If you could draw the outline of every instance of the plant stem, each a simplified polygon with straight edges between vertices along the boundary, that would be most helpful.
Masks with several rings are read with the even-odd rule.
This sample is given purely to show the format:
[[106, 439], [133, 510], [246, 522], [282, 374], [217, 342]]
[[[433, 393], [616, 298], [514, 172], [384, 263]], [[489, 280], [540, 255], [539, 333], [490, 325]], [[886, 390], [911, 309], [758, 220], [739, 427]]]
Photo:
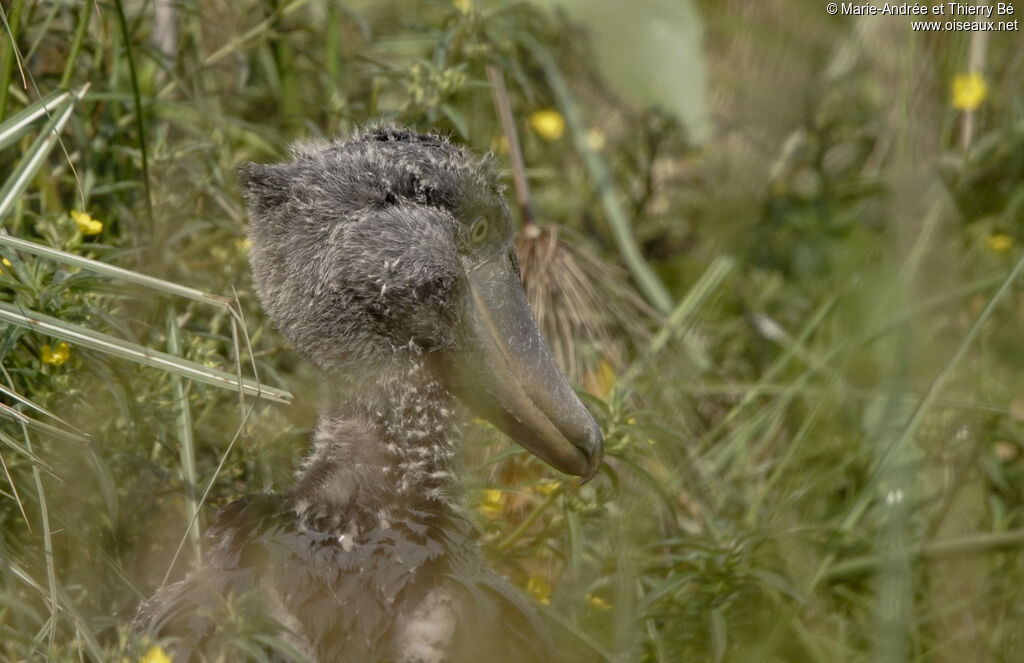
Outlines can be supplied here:
[[5, 119], [8, 103], [8, 91], [13, 75], [14, 62], [17, 58], [17, 39], [22, 11], [24, 6], [24, 0], [14, 0], [11, 7], [10, 17], [4, 17], [4, 23], [7, 29], [9, 41], [5, 44], [3, 52], [2, 71], [0, 75], [0, 123]]
[[59, 85], [61, 88], [66, 89], [71, 80], [91, 17], [92, 4], [89, 2], [84, 2], [82, 6], [75, 33]]
[[531, 36], [525, 35], [524, 40], [544, 71], [552, 91], [566, 119], [576, 147], [595, 185], [604, 208], [611, 231], [623, 261], [647, 299], [661, 314], [668, 315], [674, 307], [674, 301], [667, 289], [643, 257], [633, 237], [631, 223], [615, 190], [607, 163], [587, 144], [585, 120], [555, 61], [543, 46]]
[[[930, 560], [982, 554], [1003, 550], [1024, 547], [1024, 528], [1001, 532], [983, 533], [956, 538], [919, 544], [910, 550], [910, 555], [917, 560]], [[868, 555], [853, 558], [837, 563], [826, 571], [824, 581], [835, 582], [871, 573], [887, 560], [882, 555]]]
[[[155, 231], [154, 222], [153, 201], [149, 177], [146, 134], [140, 90], [131, 44], [131, 36], [124, 11], [122, 0], [114, 0], [122, 36], [123, 46], [128, 67], [135, 109], [135, 121], [138, 134], [138, 141], [141, 157], [141, 167], [147, 214], [151, 231]], [[162, 251], [157, 251], [157, 261], [161, 262]]]
[[503, 76], [499, 69], [493, 65], [487, 65], [486, 72], [491, 85], [492, 99], [502, 127], [508, 146], [509, 159], [511, 163], [514, 188], [523, 219], [523, 231], [529, 233], [534, 224], [534, 219], [528, 182], [525, 173], [525, 164], [507, 90]]
[[558, 486], [549, 494], [543, 502], [539, 505], [521, 522], [518, 527], [496, 546], [496, 552], [501, 553], [508, 549], [524, 535], [540, 516], [554, 501], [563, 491], [565, 484], [560, 482]]

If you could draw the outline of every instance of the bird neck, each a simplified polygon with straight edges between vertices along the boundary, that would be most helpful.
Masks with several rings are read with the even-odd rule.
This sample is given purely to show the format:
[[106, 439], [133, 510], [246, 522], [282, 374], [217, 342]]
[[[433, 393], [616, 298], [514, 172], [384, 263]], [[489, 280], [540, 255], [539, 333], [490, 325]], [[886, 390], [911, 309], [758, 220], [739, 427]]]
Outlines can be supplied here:
[[331, 406], [320, 416], [313, 438], [313, 452], [302, 465], [295, 493], [296, 509], [306, 526], [322, 531], [357, 532], [369, 527], [386, 527], [397, 518], [407, 518], [410, 512], [428, 518], [452, 512], [458, 498], [456, 477], [462, 438], [454, 421], [454, 399], [431, 366], [428, 355], [398, 353], [368, 380], [349, 380], [336, 386]]

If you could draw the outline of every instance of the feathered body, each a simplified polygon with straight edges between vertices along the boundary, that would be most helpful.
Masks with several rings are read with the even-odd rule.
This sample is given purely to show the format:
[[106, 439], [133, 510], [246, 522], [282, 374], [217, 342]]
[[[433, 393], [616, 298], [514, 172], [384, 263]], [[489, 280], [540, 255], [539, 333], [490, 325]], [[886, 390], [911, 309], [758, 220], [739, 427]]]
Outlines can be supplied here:
[[[550, 659], [549, 639], [523, 597], [484, 563], [463, 512], [457, 479], [461, 446], [453, 384], [468, 381], [487, 367], [459, 368], [456, 358], [474, 343], [468, 319], [483, 287], [470, 282], [491, 265], [510, 272], [516, 269], [507, 211], [490, 164], [439, 137], [380, 127], [341, 142], [296, 148], [294, 162], [275, 166], [246, 165], [240, 172], [250, 213], [251, 265], [261, 304], [283, 333], [330, 378], [332, 400], [315, 429], [312, 452], [300, 469], [296, 488], [286, 496], [268, 494], [246, 497], [221, 510], [209, 534], [216, 540], [203, 564], [185, 580], [162, 590], [141, 607], [137, 623], [144, 633], [178, 637], [177, 660], [199, 660], [219, 627], [215, 606], [229, 596], [255, 596], [256, 606], [280, 626], [282, 637], [310, 660], [411, 663], [482, 660], [536, 661]], [[578, 413], [570, 408], [542, 418], [587, 436], [586, 470], [568, 469], [581, 475], [600, 462], [600, 437]], [[518, 432], [529, 417], [516, 415], [507, 419]], [[482, 234], [478, 219], [493, 219]]]

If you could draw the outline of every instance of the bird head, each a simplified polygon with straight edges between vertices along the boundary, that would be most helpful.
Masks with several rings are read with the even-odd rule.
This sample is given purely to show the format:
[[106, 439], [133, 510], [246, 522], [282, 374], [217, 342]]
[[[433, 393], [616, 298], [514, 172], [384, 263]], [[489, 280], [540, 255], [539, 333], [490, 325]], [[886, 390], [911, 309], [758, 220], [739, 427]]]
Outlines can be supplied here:
[[428, 356], [453, 394], [536, 456], [562, 472], [592, 478], [601, 463], [603, 445], [600, 430], [558, 368], [529, 309], [520, 281], [510, 215], [491, 162], [436, 136], [382, 126], [358, 133], [347, 141], [297, 146], [291, 162], [275, 165], [244, 164], [238, 172], [250, 215], [251, 265], [257, 292], [267, 314], [297, 349], [329, 374], [356, 376], [405, 352]]

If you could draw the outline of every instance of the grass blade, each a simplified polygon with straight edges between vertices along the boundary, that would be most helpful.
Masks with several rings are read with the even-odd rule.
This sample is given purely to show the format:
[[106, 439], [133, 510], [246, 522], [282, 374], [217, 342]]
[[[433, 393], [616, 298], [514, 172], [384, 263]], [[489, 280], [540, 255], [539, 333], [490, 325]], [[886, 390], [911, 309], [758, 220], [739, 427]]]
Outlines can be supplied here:
[[4, 416], [17, 421], [27, 426], [56, 438], [79, 443], [89, 443], [89, 438], [84, 434], [79, 434], [68, 432], [48, 424], [29, 417], [23, 413], [8, 405], [0, 403], [0, 416]]
[[[234, 375], [114, 337], [35, 312], [25, 312], [12, 305], [0, 302], [0, 320], [75, 344], [217, 387], [235, 390], [239, 389], [239, 382]], [[241, 387], [247, 395], [287, 404], [291, 402], [291, 394], [286, 391], [260, 384], [246, 377], [242, 382]]]
[[0, 125], [0, 150], [13, 144], [24, 135], [39, 118], [46, 116], [60, 109], [71, 97], [73, 93], [66, 91], [56, 91], [30, 104]]
[[6, 216], [34, 178], [57, 141], [58, 136], [71, 116], [73, 105], [69, 100], [65, 100], [46, 125], [43, 131], [30, 148], [22, 160], [9, 177], [0, 191], [0, 221]]
[[85, 438], [88, 437], [85, 433], [54, 413], [2, 385], [0, 385], [0, 394], [10, 398], [37, 412], [53, 419], [68, 427], [73, 428]]
[[576, 147], [596, 187], [607, 216], [609, 225], [623, 261], [649, 302], [663, 315], [667, 315], [673, 310], [673, 300], [667, 289], [642, 256], [634, 238], [630, 220], [615, 190], [607, 163], [589, 146], [586, 138], [587, 126], [582, 114], [558, 66], [545, 48], [530, 35], [524, 35], [524, 41], [544, 71], [553, 94], [565, 117]]
[[[192, 431], [192, 421], [187, 386], [179, 375], [171, 376], [173, 398], [177, 409], [176, 423], [182, 476], [185, 487], [186, 512], [189, 524], [188, 533], [196, 560], [202, 557], [200, 523], [198, 517], [199, 508], [196, 491], [198, 477]], [[168, 352], [175, 356], [179, 356], [182, 350], [178, 326], [173, 307], [168, 307], [167, 315]]]
[[231, 302], [228, 298], [204, 292], [185, 286], [70, 253], [8, 235], [0, 234], [0, 246], [7, 246], [28, 253], [92, 271], [99, 274], [152, 289], [167, 294], [215, 305], [228, 311], [235, 315]]

